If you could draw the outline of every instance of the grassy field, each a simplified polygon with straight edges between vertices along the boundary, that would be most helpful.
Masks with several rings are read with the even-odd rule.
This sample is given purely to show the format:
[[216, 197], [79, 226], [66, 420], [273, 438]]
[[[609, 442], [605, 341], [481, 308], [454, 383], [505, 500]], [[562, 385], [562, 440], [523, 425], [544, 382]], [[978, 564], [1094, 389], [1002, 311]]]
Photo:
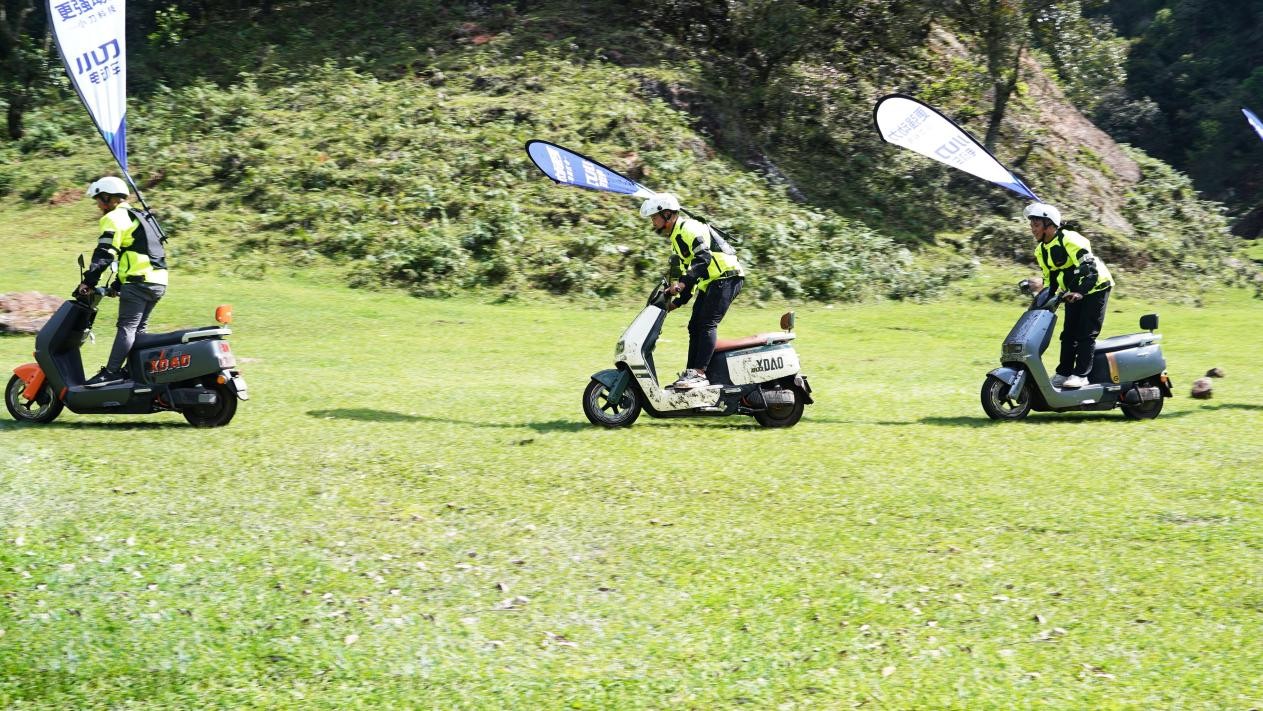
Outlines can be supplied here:
[[[749, 419], [638, 422], [630, 431], [601, 431], [586, 424], [578, 399], [590, 373], [608, 366], [614, 342], [640, 304], [506, 303], [471, 297], [435, 301], [345, 289], [331, 276], [274, 268], [265, 280], [243, 280], [210, 270], [175, 274], [153, 330], [207, 324], [216, 303], [235, 304], [234, 346], [253, 395], [227, 429], [192, 430], [180, 416], [88, 417], [68, 413], [46, 428], [0, 424], [0, 708], [1125, 708], [1246, 709], [1263, 705], [1263, 515], [1260, 302], [1223, 293], [1199, 308], [1158, 304], [1134, 293], [1112, 301], [1107, 333], [1132, 332], [1141, 313], [1158, 310], [1178, 396], [1156, 422], [1128, 422], [1119, 414], [1035, 415], [1023, 423], [992, 424], [981, 413], [977, 391], [1020, 307], [980, 297], [1013, 274], [994, 272], [940, 303], [799, 308], [799, 348], [819, 401], [791, 431], [762, 430]], [[68, 293], [74, 283], [73, 258], [91, 215], [77, 212], [7, 211], [0, 289]], [[783, 305], [741, 301], [724, 326], [726, 336], [769, 329]], [[672, 316], [660, 351], [664, 369], [684, 362], [685, 317]], [[1188, 399], [1188, 384], [1213, 365], [1227, 371], [1210, 402]], [[0, 337], [0, 363], [29, 361], [31, 337]], [[103, 363], [112, 333], [112, 305], [85, 362]]]

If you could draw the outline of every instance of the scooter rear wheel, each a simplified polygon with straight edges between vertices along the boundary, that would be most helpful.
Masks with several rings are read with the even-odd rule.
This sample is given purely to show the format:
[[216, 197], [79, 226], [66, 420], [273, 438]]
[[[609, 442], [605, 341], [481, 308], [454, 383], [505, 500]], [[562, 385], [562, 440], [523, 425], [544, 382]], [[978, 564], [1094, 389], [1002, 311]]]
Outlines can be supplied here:
[[1126, 418], [1133, 420], [1141, 420], [1157, 418], [1163, 409], [1163, 398], [1159, 398], [1155, 400], [1146, 401], [1136, 405], [1121, 405], [1122, 412]]
[[794, 391], [795, 398], [793, 404], [787, 405], [778, 405], [770, 407], [766, 410], [754, 413], [754, 418], [761, 426], [769, 428], [786, 428], [791, 427], [798, 423], [805, 411], [805, 404], [802, 393]]
[[1026, 417], [1032, 409], [1029, 382], [1024, 385], [1017, 400], [1009, 400], [1010, 384], [994, 376], [988, 376], [982, 386], [980, 396], [983, 409], [991, 419], [1000, 420], [1017, 420]]
[[216, 384], [211, 386], [217, 396], [215, 404], [191, 406], [180, 412], [193, 427], [202, 428], [211, 428], [220, 427], [228, 424], [234, 416], [237, 408], [237, 396], [227, 386]]
[[27, 401], [23, 394], [26, 388], [26, 382], [14, 374], [8, 383], [5, 394], [5, 403], [9, 413], [16, 421], [37, 424], [45, 424], [54, 420], [61, 412], [64, 406], [56, 396], [50, 383], [45, 381], [33, 400]]
[[629, 384], [618, 403], [614, 403], [609, 400], [609, 387], [593, 378], [586, 388], [583, 397], [583, 407], [585, 414], [591, 423], [600, 426], [610, 428], [626, 427], [632, 425], [640, 415], [641, 407], [639, 395], [635, 388]]

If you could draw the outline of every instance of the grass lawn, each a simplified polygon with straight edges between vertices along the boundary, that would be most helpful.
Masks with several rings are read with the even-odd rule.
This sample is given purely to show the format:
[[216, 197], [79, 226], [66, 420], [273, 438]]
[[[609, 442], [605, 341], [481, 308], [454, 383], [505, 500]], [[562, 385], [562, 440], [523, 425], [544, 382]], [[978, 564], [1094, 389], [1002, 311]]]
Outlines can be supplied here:
[[[1199, 308], [1155, 304], [1134, 293], [1112, 300], [1106, 334], [1133, 332], [1139, 315], [1156, 309], [1177, 394], [1156, 421], [1129, 422], [1119, 413], [1035, 414], [1026, 422], [993, 424], [982, 415], [977, 392], [1021, 306], [973, 297], [993, 284], [966, 285], [959, 297], [934, 303], [799, 308], [798, 349], [818, 398], [797, 428], [765, 431], [748, 418], [660, 421], [645, 416], [629, 430], [605, 431], [588, 426], [579, 399], [590, 373], [609, 366], [615, 340], [640, 306], [631, 299], [597, 308], [570, 302], [492, 304], [475, 297], [436, 301], [345, 289], [332, 279], [277, 267], [262, 281], [223, 276], [213, 267], [197, 275], [176, 271], [152, 330], [205, 324], [217, 302], [235, 305], [233, 345], [253, 396], [223, 430], [194, 430], [178, 415], [62, 418], [43, 428], [0, 422], [0, 708], [1125, 708], [1246, 709], [1263, 705], [1263, 444], [1263, 368], [1258, 361], [1263, 303], [1225, 292]], [[9, 211], [5, 221], [39, 229], [5, 231], [0, 289], [69, 293], [75, 282], [73, 255], [91, 242], [89, 212]], [[781, 307], [740, 301], [722, 329], [731, 336], [773, 328]], [[686, 317], [670, 318], [658, 358], [664, 369], [683, 366]], [[1227, 371], [1212, 401], [1190, 400], [1187, 386], [1214, 365]], [[84, 359], [93, 369], [105, 360], [113, 330], [111, 304]], [[30, 360], [31, 337], [0, 337], [0, 361], [10, 367]]]

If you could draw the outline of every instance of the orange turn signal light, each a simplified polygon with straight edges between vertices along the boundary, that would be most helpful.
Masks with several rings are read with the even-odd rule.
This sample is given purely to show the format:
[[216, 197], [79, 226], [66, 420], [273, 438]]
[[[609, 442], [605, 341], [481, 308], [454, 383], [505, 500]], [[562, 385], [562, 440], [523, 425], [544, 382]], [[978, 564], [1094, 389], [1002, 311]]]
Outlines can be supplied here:
[[222, 385], [226, 384], [227, 380], [226, 376], [220, 375], [216, 378], [218, 384]]
[[224, 304], [217, 307], [215, 311], [215, 319], [218, 323], [225, 324], [229, 324], [232, 322], [233, 314], [233, 310], [231, 304]]

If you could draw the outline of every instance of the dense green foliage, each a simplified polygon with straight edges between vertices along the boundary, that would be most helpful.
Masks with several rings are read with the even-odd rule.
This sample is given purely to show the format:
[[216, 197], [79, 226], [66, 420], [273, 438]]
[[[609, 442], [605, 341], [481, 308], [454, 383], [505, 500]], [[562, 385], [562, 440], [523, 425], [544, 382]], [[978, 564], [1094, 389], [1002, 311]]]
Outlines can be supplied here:
[[1263, 146], [1240, 112], [1242, 106], [1263, 111], [1263, 0], [1130, 0], [1106, 4], [1101, 10], [1113, 18], [1122, 34], [1134, 40], [1128, 61], [1126, 91], [1100, 107], [1096, 115], [1101, 125], [1112, 128], [1117, 121], [1120, 137], [1190, 173], [1200, 189], [1241, 209], [1263, 204]]
[[[542, 137], [578, 149], [659, 189], [676, 190], [689, 207], [728, 229], [749, 269], [752, 293], [829, 300], [926, 297], [975, 269], [978, 256], [1025, 257], [1027, 238], [1015, 202], [992, 187], [881, 143], [870, 123], [874, 98], [895, 89], [918, 93], [981, 133], [996, 117], [987, 93], [998, 82], [985, 57], [941, 51], [932, 39], [935, 20], [964, 29], [963, 6], [926, 3], [637, 2], [625, 5], [559, 2], [477, 4], [329, 2], [274, 2], [246, 8], [235, 2], [132, 4], [129, 37], [134, 95], [129, 128], [135, 175], [173, 232], [180, 269], [219, 268], [259, 277], [278, 262], [328, 257], [345, 264], [352, 285], [399, 284], [418, 294], [446, 294], [472, 287], [491, 287], [510, 297], [526, 289], [604, 296], [657, 275], [667, 251], [625, 198], [554, 187], [529, 164], [521, 145]], [[64, 92], [61, 102], [31, 108], [21, 137], [1, 144], [0, 193], [36, 202], [74, 200], [74, 191], [108, 167], [83, 113]], [[1186, 246], [1210, 282], [1236, 278], [1223, 222], [1188, 189], [1149, 190], [1155, 208], [1134, 224], [1159, 234], [1188, 234]], [[1072, 187], [1083, 170], [1102, 170], [1086, 156], [1034, 150], [1041, 127], [1023, 117], [996, 134], [1000, 158], [1037, 176], [1046, 195]], [[1116, 262], [1162, 281], [1184, 273], [1139, 231], [1110, 229], [1087, 220], [1083, 227]], [[1073, 95], [1090, 96], [1109, 79], [1117, 51], [1095, 51], [1087, 40], [1050, 54]], [[1055, 23], [1062, 35], [1090, 39], [1098, 29], [1074, 3], [1026, 5], [1021, 21]], [[996, 249], [927, 249], [939, 235], [981, 228]], [[1005, 74], [1018, 116], [1031, 113], [1014, 74]], [[1100, 200], [1128, 201], [1121, 188]]]

